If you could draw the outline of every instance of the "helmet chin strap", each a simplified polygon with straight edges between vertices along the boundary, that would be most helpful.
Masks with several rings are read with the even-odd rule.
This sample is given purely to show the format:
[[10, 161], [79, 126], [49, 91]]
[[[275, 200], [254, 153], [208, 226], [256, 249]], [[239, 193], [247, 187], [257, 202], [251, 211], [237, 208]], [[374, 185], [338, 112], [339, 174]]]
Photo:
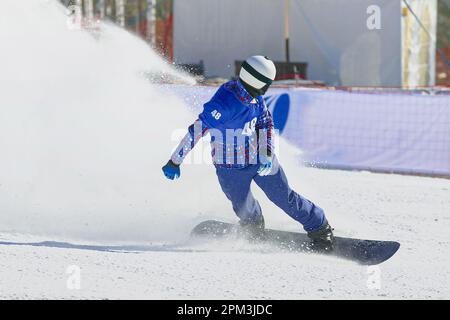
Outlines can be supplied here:
[[266, 85], [259, 89], [254, 88], [245, 82], [241, 79], [239, 79], [245, 89], [253, 98], [258, 98], [256, 97], [264, 95], [267, 91], [270, 85], [271, 84], [266, 84]]

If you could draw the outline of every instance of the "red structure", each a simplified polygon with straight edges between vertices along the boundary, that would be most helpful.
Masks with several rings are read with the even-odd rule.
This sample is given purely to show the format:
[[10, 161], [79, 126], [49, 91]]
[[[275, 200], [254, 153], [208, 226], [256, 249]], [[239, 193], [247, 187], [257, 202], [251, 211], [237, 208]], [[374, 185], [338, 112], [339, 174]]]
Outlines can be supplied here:
[[447, 64], [450, 60], [450, 45], [449, 47], [440, 49], [441, 53], [446, 57], [447, 61], [444, 61], [443, 56], [442, 58], [441, 54], [437, 53], [436, 60], [436, 85], [446, 86], [450, 87], [450, 66]]

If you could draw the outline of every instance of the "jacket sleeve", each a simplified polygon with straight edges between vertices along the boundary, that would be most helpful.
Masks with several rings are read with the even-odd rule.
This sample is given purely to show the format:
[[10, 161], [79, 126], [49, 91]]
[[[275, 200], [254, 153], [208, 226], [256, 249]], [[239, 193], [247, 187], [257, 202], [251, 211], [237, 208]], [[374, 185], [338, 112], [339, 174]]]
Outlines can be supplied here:
[[204, 122], [198, 119], [192, 124], [188, 127], [188, 131], [179, 144], [173, 153], [171, 157], [172, 162], [178, 165], [180, 165], [183, 161], [187, 155], [194, 147], [197, 143], [207, 132], [208, 128]]
[[200, 139], [210, 131], [216, 129], [225, 128], [225, 122], [228, 116], [226, 109], [222, 107], [220, 103], [214, 98], [206, 103], [204, 105], [203, 111], [199, 115], [198, 119], [189, 127], [187, 133], [176, 148], [171, 157], [172, 162], [179, 165], [181, 164], [187, 155], [194, 147]]
[[213, 98], [212, 100], [204, 104], [203, 112], [199, 114], [199, 118], [208, 128], [213, 129], [226, 129], [226, 123], [229, 117], [229, 111], [227, 108], [223, 107], [224, 103], [219, 100]]
[[272, 116], [265, 103], [263, 99], [263, 110], [257, 121], [256, 127], [258, 135], [258, 139], [260, 152], [266, 150], [268, 156], [271, 156], [273, 151], [273, 132], [274, 128]]

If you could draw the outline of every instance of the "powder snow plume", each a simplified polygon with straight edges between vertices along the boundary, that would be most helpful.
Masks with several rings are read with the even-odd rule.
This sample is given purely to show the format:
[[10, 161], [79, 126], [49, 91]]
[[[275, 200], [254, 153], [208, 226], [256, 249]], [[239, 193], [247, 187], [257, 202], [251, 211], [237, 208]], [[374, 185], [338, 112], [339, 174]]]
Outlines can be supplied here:
[[[173, 69], [144, 42], [124, 30], [112, 25], [101, 23], [99, 34], [94, 36], [88, 32], [69, 28], [65, 8], [55, 1], [34, 0], [22, 1], [6, 0], [1, 2], [0, 19], [0, 92], [0, 231], [25, 233], [90, 240], [175, 241], [184, 237], [198, 214], [201, 203], [224, 203], [224, 198], [214, 199], [218, 186], [211, 167], [199, 165], [183, 172], [184, 177], [175, 183], [164, 178], [161, 169], [168, 159], [175, 143], [171, 138], [174, 129], [186, 128], [194, 118], [182, 101], [151, 83], [142, 76], [143, 72], [167, 75], [189, 84], [196, 83], [193, 79]], [[200, 181], [194, 177], [199, 175], [206, 177]]]

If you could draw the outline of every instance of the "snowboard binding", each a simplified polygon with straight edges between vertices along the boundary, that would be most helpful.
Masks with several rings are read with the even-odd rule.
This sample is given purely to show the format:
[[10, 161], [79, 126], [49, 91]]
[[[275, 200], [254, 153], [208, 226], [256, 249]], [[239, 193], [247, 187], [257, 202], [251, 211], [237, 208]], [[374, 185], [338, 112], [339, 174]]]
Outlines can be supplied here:
[[248, 221], [244, 220], [240, 220], [239, 224], [240, 226], [240, 231], [248, 240], [253, 241], [259, 241], [264, 239], [265, 233], [265, 222], [263, 216], [262, 216], [257, 220], [252, 220]]
[[306, 233], [311, 240], [311, 249], [320, 251], [325, 252], [331, 252], [334, 248], [334, 243], [335, 241], [333, 233], [333, 228], [329, 224], [327, 220], [325, 220], [322, 226], [317, 230]]

